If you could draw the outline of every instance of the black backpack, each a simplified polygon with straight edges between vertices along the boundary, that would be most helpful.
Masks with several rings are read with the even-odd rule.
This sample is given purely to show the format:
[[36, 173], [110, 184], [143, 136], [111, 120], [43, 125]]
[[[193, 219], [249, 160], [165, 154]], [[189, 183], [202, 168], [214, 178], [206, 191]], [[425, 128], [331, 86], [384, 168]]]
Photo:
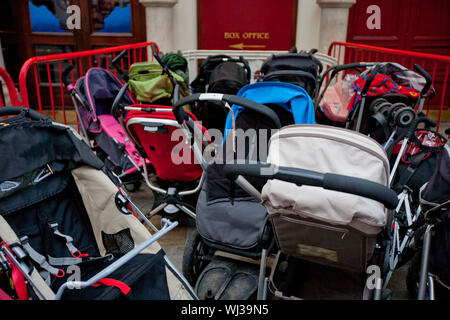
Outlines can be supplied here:
[[312, 51], [308, 52], [303, 51], [297, 52], [292, 52], [285, 54], [273, 55], [263, 63], [259, 77], [259, 81], [277, 81], [291, 83], [299, 86], [305, 89], [309, 95], [313, 98], [315, 97], [317, 85], [323, 68], [322, 63], [312, 54], [316, 51]]

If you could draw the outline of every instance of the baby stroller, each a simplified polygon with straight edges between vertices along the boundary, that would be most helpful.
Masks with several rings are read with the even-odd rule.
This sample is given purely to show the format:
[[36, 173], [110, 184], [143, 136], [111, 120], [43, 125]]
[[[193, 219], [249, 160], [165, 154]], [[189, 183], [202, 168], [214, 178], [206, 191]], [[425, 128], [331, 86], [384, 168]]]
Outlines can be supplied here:
[[[0, 183], [0, 298], [25, 300], [32, 299], [84, 299], [191, 299], [195, 297], [190, 287], [168, 259], [156, 241], [178, 225], [165, 219], [163, 229], [151, 235], [133, 214], [144, 216], [131, 201], [115, 179], [75, 131], [67, 126], [55, 123], [49, 119], [27, 108], [6, 107], [0, 110], [0, 116], [14, 116], [3, 120], [0, 129], [1, 152]], [[153, 225], [146, 219], [152, 229]]]
[[320, 75], [323, 68], [322, 64], [314, 55], [315, 51], [314, 49], [309, 52], [302, 51], [298, 52], [292, 52], [285, 54], [274, 55], [266, 60], [261, 67], [261, 69], [258, 77], [258, 81], [277, 81], [295, 84], [305, 89], [308, 94], [314, 99], [317, 93], [318, 85], [321, 77]]
[[[143, 158], [148, 160], [152, 167], [143, 166], [142, 175], [146, 184], [153, 192], [155, 198], [152, 211], [148, 214], [148, 218], [158, 213], [169, 215], [173, 218], [180, 210], [195, 219], [195, 207], [198, 194], [204, 178], [201, 159], [203, 150], [210, 143], [206, 129], [199, 124], [196, 117], [188, 111], [186, 120], [189, 124], [185, 126], [177, 122], [170, 105], [144, 104], [128, 104], [127, 100], [123, 98], [132, 82], [132, 75], [127, 75], [119, 68], [118, 63], [124, 53], [120, 53], [113, 63], [123, 77], [128, 80], [121, 89], [113, 103], [112, 112]], [[185, 94], [181, 87], [180, 82], [155, 53], [155, 58], [159, 64], [158, 77], [163, 77], [170, 82], [170, 88], [165, 86], [165, 96], [170, 92], [170, 97], [158, 98], [154, 97], [150, 99], [162, 103], [167, 102], [171, 104], [172, 98], [175, 102]], [[137, 75], [146, 76], [154, 71], [143, 68]], [[144, 78], [144, 83], [153, 80], [155, 75]], [[190, 142], [185, 144], [185, 139]], [[154, 177], [149, 176], [154, 172]]]
[[438, 299], [443, 299], [448, 300], [450, 296], [450, 208], [450, 181], [449, 177], [450, 167], [450, 142], [447, 142], [432, 176], [429, 181], [421, 187], [420, 198], [422, 215], [425, 221], [424, 225], [421, 228], [421, 232], [417, 232], [415, 239], [415, 244], [419, 249], [409, 266], [407, 277], [407, 287], [410, 295], [420, 300], [427, 298], [431, 300]]
[[[196, 291], [201, 298], [210, 297], [214, 299], [247, 299], [261, 296], [262, 288], [261, 283], [265, 274], [267, 256], [273, 251], [275, 244], [265, 208], [253, 198], [259, 194], [264, 182], [260, 179], [249, 179], [252, 186], [250, 194], [237, 186], [223, 175], [223, 164], [235, 160], [244, 162], [264, 160], [267, 153], [267, 140], [274, 131], [285, 125], [295, 123], [314, 123], [314, 114], [312, 100], [303, 88], [288, 83], [272, 82], [259, 82], [242, 87], [237, 96], [210, 94], [202, 94], [188, 100], [183, 99], [178, 104], [204, 99], [219, 100], [233, 105], [227, 119], [223, 144], [206, 168], [206, 177], [197, 204], [196, 230], [188, 238], [183, 259], [183, 272], [191, 284], [195, 284]], [[254, 262], [259, 262], [260, 269], [240, 261], [242, 256]], [[236, 256], [240, 259], [223, 258], [223, 252]]]
[[[245, 85], [250, 83], [250, 77], [251, 73], [248, 61], [241, 57], [234, 59], [225, 55], [216, 55], [208, 57], [200, 64], [199, 73], [196, 78], [191, 84], [194, 93], [216, 93], [234, 95]], [[229, 110], [221, 103], [212, 101], [206, 102], [199, 101], [192, 107], [195, 115], [201, 120], [203, 125], [208, 129], [215, 129], [219, 130], [223, 133], [226, 118]]]
[[[283, 128], [272, 136], [269, 142], [268, 163], [243, 165], [235, 164], [226, 164], [223, 171], [231, 177], [254, 176], [267, 180], [261, 192], [262, 203], [267, 209], [274, 231], [279, 250], [270, 275], [264, 282], [264, 298], [269, 291], [275, 297], [285, 299], [311, 298], [318, 299], [342, 298], [344, 292], [347, 299], [378, 298], [382, 297], [381, 287], [382, 279], [378, 276], [366, 282], [365, 273], [377, 269], [384, 252], [377, 247], [389, 223], [388, 209], [396, 208], [397, 200], [396, 194], [388, 188], [389, 164], [385, 151], [379, 144], [370, 138], [345, 129], [319, 125], [292, 125]], [[235, 180], [242, 188], [249, 188]], [[335, 295], [340, 290], [341, 295]]]
[[[122, 86], [121, 82], [110, 72], [104, 69], [97, 67], [92, 68], [87, 71], [85, 75], [77, 80], [74, 86], [68, 81], [68, 76], [74, 67], [72, 65], [65, 69], [62, 75], [65, 87], [71, 92], [72, 100], [78, 116], [81, 132], [88, 141], [94, 140], [93, 148], [96, 153], [106, 164], [108, 168], [120, 178], [127, 190], [134, 191], [138, 189], [141, 185], [140, 176], [140, 171], [143, 165], [143, 160], [139, 153], [126, 136], [120, 125], [111, 113], [111, 107], [114, 100]], [[135, 103], [131, 96], [127, 94], [124, 98], [130, 104]]]

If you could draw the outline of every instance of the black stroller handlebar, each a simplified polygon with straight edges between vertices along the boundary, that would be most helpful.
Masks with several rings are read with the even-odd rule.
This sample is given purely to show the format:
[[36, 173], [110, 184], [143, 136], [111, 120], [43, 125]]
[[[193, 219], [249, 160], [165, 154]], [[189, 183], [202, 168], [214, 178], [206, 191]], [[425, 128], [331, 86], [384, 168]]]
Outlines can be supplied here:
[[425, 78], [426, 82], [426, 83], [424, 87], [421, 92], [421, 95], [424, 96], [429, 90], [432, 84], [432, 79], [428, 72], [427, 72], [418, 64], [414, 64], [414, 70], [416, 71]]
[[0, 108], [0, 117], [6, 116], [17, 115], [25, 111], [25, 115], [31, 118], [31, 119], [39, 121], [40, 120], [44, 120], [49, 119], [49, 118], [42, 114], [29, 108], [23, 107], [2, 107], [4, 108]]
[[272, 110], [266, 106], [244, 98], [237, 96], [224, 94], [212, 93], [198, 93], [186, 97], [182, 99], [175, 103], [173, 108], [173, 112], [179, 124], [183, 124], [183, 121], [188, 119], [187, 113], [183, 110], [182, 106], [188, 104], [192, 104], [198, 101], [210, 101], [227, 102], [231, 105], [236, 104], [261, 114], [267, 118], [272, 121], [276, 128], [281, 128], [281, 123], [276, 113]]
[[223, 169], [225, 174], [229, 176], [243, 175], [271, 179], [276, 179], [294, 183], [298, 185], [304, 185], [321, 187], [325, 189], [353, 194], [374, 200], [384, 204], [386, 208], [393, 209], [397, 206], [398, 200], [396, 193], [386, 186], [364, 179], [337, 174], [329, 173], [324, 174], [309, 170], [286, 167], [280, 167], [267, 163], [259, 163], [255, 164], [225, 164]]

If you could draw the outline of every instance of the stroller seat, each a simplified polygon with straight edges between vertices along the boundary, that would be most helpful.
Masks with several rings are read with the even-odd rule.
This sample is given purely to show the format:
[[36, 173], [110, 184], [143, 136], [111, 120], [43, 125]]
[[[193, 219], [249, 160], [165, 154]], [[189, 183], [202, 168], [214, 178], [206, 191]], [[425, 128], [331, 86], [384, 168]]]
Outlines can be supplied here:
[[[300, 186], [280, 180], [268, 180], [262, 191], [262, 198], [272, 221], [280, 250], [285, 253], [305, 260], [353, 271], [365, 272], [369, 260], [374, 254], [376, 238], [386, 225], [388, 220], [388, 212], [382, 204], [373, 200], [355, 195], [320, 189], [310, 186]], [[268, 161], [276, 165], [339, 174], [366, 179], [387, 186], [390, 166], [384, 149], [374, 140], [364, 135], [346, 129], [320, 125], [294, 125], [283, 128], [270, 139]]]

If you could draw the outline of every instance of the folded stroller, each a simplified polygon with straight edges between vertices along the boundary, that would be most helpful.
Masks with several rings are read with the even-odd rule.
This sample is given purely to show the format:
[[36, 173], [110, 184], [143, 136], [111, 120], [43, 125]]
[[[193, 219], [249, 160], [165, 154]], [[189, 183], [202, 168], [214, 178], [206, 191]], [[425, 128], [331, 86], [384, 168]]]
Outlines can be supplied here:
[[[279, 250], [270, 277], [266, 279], [266, 287], [275, 296], [281, 298], [333, 298], [335, 291], [344, 288], [347, 298], [369, 298], [371, 292], [361, 280], [369, 265], [378, 265], [379, 255], [384, 253], [382, 249], [377, 250], [379, 239], [388, 224], [389, 218], [385, 205], [390, 209], [394, 208], [397, 202], [396, 194], [388, 188], [389, 164], [385, 151], [377, 142], [370, 138], [345, 129], [319, 125], [292, 125], [283, 128], [271, 137], [269, 144], [268, 164], [247, 165], [231, 164], [224, 166], [225, 173], [233, 176], [248, 175], [266, 179], [261, 195], [262, 203], [267, 209], [274, 231]], [[343, 277], [357, 279], [356, 283], [342, 282]], [[312, 288], [309, 284], [313, 280], [317, 281]], [[237, 181], [243, 188], [248, 189]]]
[[[8, 107], [0, 109], [0, 116], [15, 116], [3, 120], [0, 129], [1, 154], [0, 177], [0, 297], [7, 299], [125, 299], [190, 299], [194, 297], [189, 286], [167, 258], [156, 241], [178, 225], [165, 219], [161, 230], [151, 235], [133, 214], [146, 218], [129, 199], [118, 183], [78, 134], [69, 127], [57, 123], [29, 109]], [[156, 229], [147, 219], [150, 228]]]
[[[96, 67], [89, 69], [84, 76], [78, 79], [73, 87], [67, 78], [74, 66], [69, 66], [63, 73], [62, 78], [67, 89], [71, 92], [74, 105], [79, 118], [80, 128], [82, 133], [88, 141], [94, 140], [93, 149], [111, 171], [115, 172], [129, 191], [137, 190], [141, 184], [140, 179], [140, 173], [143, 163], [143, 159], [133, 145], [126, 136], [120, 125], [111, 113], [112, 103], [122, 87], [121, 83], [114, 74], [104, 69]], [[130, 105], [135, 102], [128, 93], [124, 98]]]
[[[225, 128], [226, 135], [222, 147], [217, 151], [214, 160], [207, 165], [205, 182], [200, 193], [197, 204], [196, 219], [197, 232], [192, 233], [187, 242], [183, 262], [183, 272], [188, 280], [196, 286], [199, 297], [203, 298], [209, 294], [216, 299], [247, 299], [255, 296], [257, 289], [263, 289], [257, 284], [264, 278], [266, 257], [274, 249], [274, 240], [265, 208], [254, 199], [253, 195], [259, 193], [265, 181], [260, 179], [248, 179], [254, 187], [251, 195], [237, 186], [223, 174], [223, 165], [230, 161], [242, 161], [246, 162], [265, 160], [267, 140], [274, 131], [284, 125], [296, 123], [314, 123], [314, 113], [312, 100], [304, 89], [291, 84], [278, 82], [262, 82], [244, 86], [236, 96], [209, 94], [198, 95], [197, 100], [214, 99], [234, 104], [228, 116]], [[232, 260], [224, 260], [213, 254], [216, 251], [225, 252], [252, 259], [256, 261], [260, 259], [261, 271]], [[222, 281], [212, 281], [217, 275]], [[183, 99], [179, 103], [187, 100]]]

